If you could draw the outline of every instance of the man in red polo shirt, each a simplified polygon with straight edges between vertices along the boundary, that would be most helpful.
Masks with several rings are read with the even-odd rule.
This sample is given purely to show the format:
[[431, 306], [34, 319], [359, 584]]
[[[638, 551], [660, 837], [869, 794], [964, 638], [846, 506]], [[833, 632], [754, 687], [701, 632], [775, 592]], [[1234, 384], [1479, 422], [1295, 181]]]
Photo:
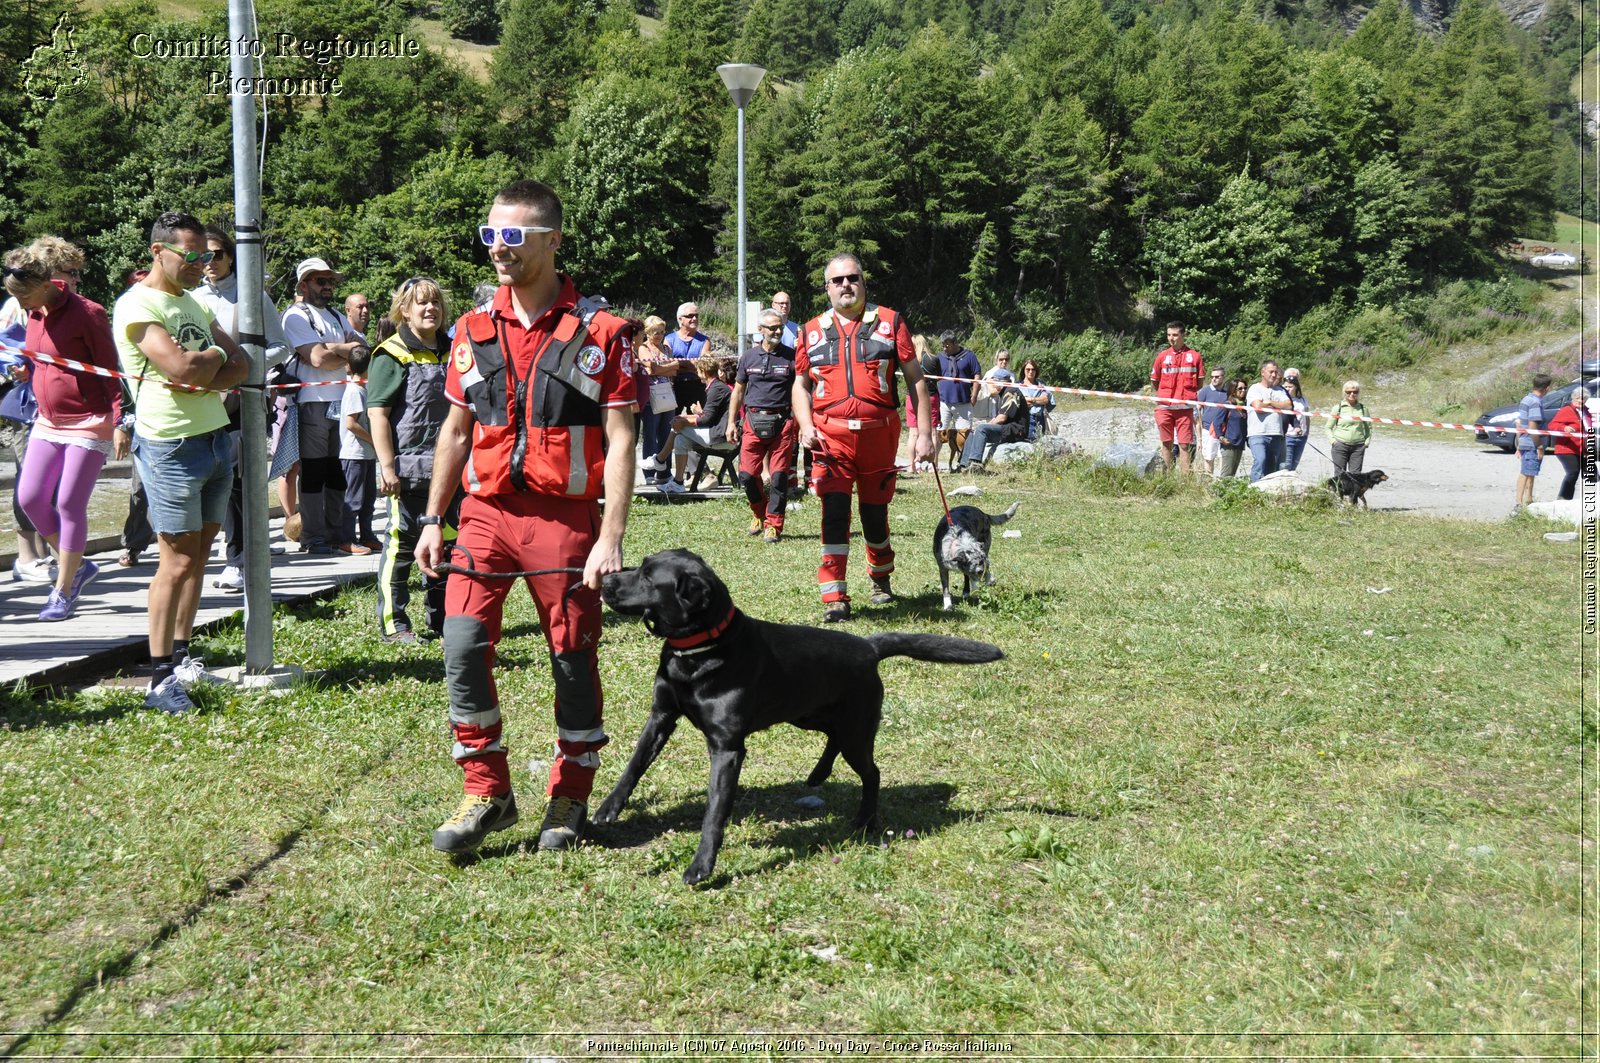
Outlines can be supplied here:
[[[558, 739], [547, 790], [551, 797], [537, 842], [542, 850], [573, 847], [582, 832], [600, 748], [609, 741], [601, 724], [602, 695], [597, 666], [601, 576], [622, 569], [621, 547], [634, 477], [634, 386], [630, 326], [596, 301], [579, 296], [571, 279], [555, 270], [555, 253], [561, 242], [562, 207], [554, 191], [538, 181], [518, 181], [499, 192], [480, 232], [500, 283], [490, 306], [464, 314], [457, 324], [444, 386], [452, 408], [439, 434], [426, 513], [415, 556], [431, 577], [445, 558], [440, 523], [459, 482], [464, 491], [455, 561], [486, 573], [581, 568], [583, 588], [567, 598], [572, 573], [527, 577], [549, 648]], [[464, 770], [466, 795], [455, 813], [433, 833], [434, 848], [451, 854], [470, 853], [491, 833], [518, 821], [492, 668], [505, 598], [513, 581], [451, 574], [447, 584], [443, 640], [455, 758]], [[602, 518], [598, 498], [611, 498]]]
[[1161, 456], [1167, 471], [1172, 468], [1175, 450], [1180, 471], [1185, 475], [1190, 472], [1195, 445], [1194, 407], [1183, 404], [1197, 400], [1204, 369], [1201, 354], [1186, 345], [1184, 324], [1180, 320], [1167, 323], [1168, 348], [1158, 354], [1153, 365], [1150, 378], [1158, 398], [1183, 400], [1183, 403], [1156, 403], [1155, 420], [1161, 445]]
[[818, 574], [825, 622], [840, 622], [851, 615], [846, 576], [849, 548], [851, 491], [857, 490], [873, 605], [893, 601], [889, 578], [895, 566], [888, 521], [888, 505], [893, 496], [898, 469], [896, 459], [900, 428], [895, 376], [897, 366], [916, 399], [917, 427], [912, 444], [911, 462], [931, 461], [934, 455], [928, 389], [906, 325], [900, 313], [867, 302], [862, 266], [854, 255], [841, 253], [828, 261], [824, 276], [831, 309], [803, 326], [798, 337], [792, 404], [801, 446], [814, 449], [813, 485], [822, 505], [822, 558]]

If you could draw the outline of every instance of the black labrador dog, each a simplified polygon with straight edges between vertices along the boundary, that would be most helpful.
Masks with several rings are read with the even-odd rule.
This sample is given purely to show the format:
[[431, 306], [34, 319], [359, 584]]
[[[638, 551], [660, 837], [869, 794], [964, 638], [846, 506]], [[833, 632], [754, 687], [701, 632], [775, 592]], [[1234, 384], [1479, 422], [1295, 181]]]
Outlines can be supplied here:
[[634, 750], [615, 786], [594, 815], [595, 824], [614, 824], [641, 777], [664, 747], [682, 716], [704, 733], [712, 767], [699, 847], [683, 878], [691, 886], [711, 876], [730, 816], [748, 735], [783, 722], [825, 734], [827, 743], [806, 784], [820, 787], [840, 754], [862, 780], [862, 799], [853, 824], [860, 831], [876, 830], [880, 775], [873, 756], [884, 691], [876, 666], [884, 657], [905, 656], [925, 661], [972, 664], [1002, 659], [1002, 650], [990, 644], [951, 637], [903, 633], [876, 633], [863, 638], [839, 630], [765, 622], [743, 615], [714, 571], [695, 553], [678, 548], [646, 557], [637, 568], [604, 577], [601, 599], [618, 613], [642, 617], [648, 630], [665, 640], [655, 681], [653, 705]]
[[1327, 481], [1327, 486], [1334, 491], [1343, 503], [1353, 505], [1357, 504], [1370, 509], [1365, 497], [1366, 493], [1373, 487], [1389, 478], [1381, 469], [1354, 473], [1346, 471], [1338, 473]]
[[944, 612], [952, 609], [949, 581], [951, 570], [958, 571], [963, 575], [963, 596], [969, 600], [973, 598], [977, 585], [991, 585], [994, 581], [989, 569], [989, 556], [992, 544], [992, 526], [1007, 523], [1018, 510], [1021, 502], [1015, 502], [1003, 514], [989, 515], [976, 506], [964, 505], [951, 508], [948, 518], [940, 517], [933, 533], [933, 550], [939, 569]]

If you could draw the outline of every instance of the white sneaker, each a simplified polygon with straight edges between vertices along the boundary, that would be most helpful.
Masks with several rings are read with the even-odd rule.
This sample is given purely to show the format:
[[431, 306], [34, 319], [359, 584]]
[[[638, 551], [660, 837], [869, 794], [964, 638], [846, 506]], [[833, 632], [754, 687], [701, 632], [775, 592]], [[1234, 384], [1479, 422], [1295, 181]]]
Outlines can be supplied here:
[[55, 564], [52, 558], [40, 558], [30, 562], [14, 561], [12, 567], [12, 581], [19, 581], [43, 583], [54, 583], [56, 578]]
[[175, 667], [174, 674], [178, 681], [185, 686], [189, 686], [199, 683], [206, 683], [218, 685], [228, 685], [228, 681], [207, 672], [203, 660], [196, 656], [191, 655]]
[[233, 566], [227, 566], [211, 581], [214, 587], [225, 591], [238, 593], [244, 591], [244, 578], [240, 568]]
[[656, 459], [653, 454], [642, 459], [638, 464], [638, 468], [643, 472], [647, 474], [661, 470], [662, 466]]
[[682, 494], [687, 493], [687, 488], [681, 483], [672, 478], [659, 483], [657, 486], [660, 491], [666, 494]]
[[170, 675], [159, 684], [147, 690], [143, 703], [145, 707], [160, 709], [170, 714], [182, 714], [191, 711], [196, 707], [188, 696], [175, 673]]

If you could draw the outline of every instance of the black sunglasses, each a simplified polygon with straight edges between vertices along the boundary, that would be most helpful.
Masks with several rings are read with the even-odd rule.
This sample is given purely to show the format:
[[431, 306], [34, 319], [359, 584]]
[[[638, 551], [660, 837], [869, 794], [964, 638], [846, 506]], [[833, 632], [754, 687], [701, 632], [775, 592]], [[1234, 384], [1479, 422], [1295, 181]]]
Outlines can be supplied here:
[[859, 283], [862, 278], [860, 273], [849, 274], [828, 278], [830, 284], [837, 286]]

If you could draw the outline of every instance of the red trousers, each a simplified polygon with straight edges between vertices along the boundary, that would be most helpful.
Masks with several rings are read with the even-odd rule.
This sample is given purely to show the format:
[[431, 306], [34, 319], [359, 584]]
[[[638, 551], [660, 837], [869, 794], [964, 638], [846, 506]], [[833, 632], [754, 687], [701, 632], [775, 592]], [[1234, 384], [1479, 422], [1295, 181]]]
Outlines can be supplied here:
[[898, 473], [896, 458], [900, 433], [899, 414], [893, 412], [853, 430], [848, 421], [819, 414], [814, 417], [818, 440], [814, 453], [812, 484], [823, 507], [821, 542], [822, 556], [817, 575], [822, 602], [849, 601], [846, 580], [849, 550], [849, 497], [853, 489], [859, 501], [869, 576], [885, 577], [894, 571], [894, 556], [887, 524], [887, 505], [893, 497]]
[[[781, 430], [770, 439], [758, 439], [747, 422], [743, 430], [740, 447], [739, 477], [754, 516], [779, 532], [783, 530], [787, 504], [787, 489], [793, 475], [798, 439], [798, 426], [792, 416], [782, 422]], [[764, 463], [771, 474], [771, 489], [762, 485], [762, 473]]]
[[[464, 768], [466, 793], [499, 795], [512, 789], [506, 751], [502, 744], [500, 702], [493, 669], [505, 599], [516, 579], [489, 579], [451, 573], [446, 590], [444, 648], [455, 759]], [[547, 793], [588, 800], [598, 762], [598, 750], [609, 741], [602, 728], [602, 695], [597, 666], [597, 648], [601, 633], [601, 608], [598, 594], [583, 587], [566, 597], [580, 573], [559, 573], [523, 578], [533, 598], [549, 650], [558, 736]], [[600, 522], [598, 503], [527, 493], [483, 497], [467, 496], [461, 505], [458, 549], [449, 560], [482, 572], [526, 571], [562, 567], [582, 569], [597, 538]]]

